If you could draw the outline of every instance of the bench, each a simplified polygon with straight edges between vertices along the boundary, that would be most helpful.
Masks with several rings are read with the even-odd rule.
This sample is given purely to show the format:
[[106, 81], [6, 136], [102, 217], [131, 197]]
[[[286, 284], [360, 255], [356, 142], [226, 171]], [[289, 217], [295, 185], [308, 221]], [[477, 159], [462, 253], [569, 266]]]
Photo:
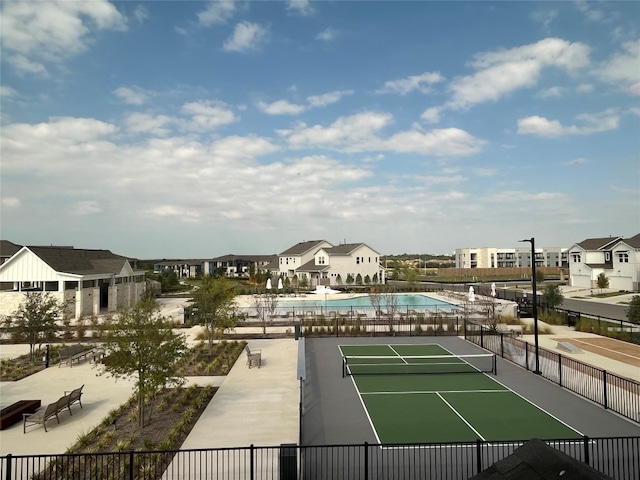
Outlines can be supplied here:
[[59, 357], [59, 368], [63, 363], [67, 363], [72, 368], [72, 361], [79, 361], [86, 358], [93, 353], [94, 349], [93, 347], [87, 347], [83, 345], [78, 344], [60, 349], [58, 353]]
[[70, 415], [72, 416], [71, 405], [75, 403], [79, 403], [82, 409], [81, 399], [83, 386], [80, 387], [71, 391], [65, 391], [63, 396], [59, 398], [55, 403], [48, 404], [46, 408], [35, 411], [35, 413], [23, 413], [23, 433], [26, 433], [27, 426], [38, 424], [42, 424], [44, 428], [45, 432], [47, 432], [46, 421], [54, 417], [55, 417], [59, 425], [60, 421], [58, 414], [67, 409]]
[[261, 350], [256, 350], [252, 351], [248, 345], [245, 347], [247, 354], [247, 365], [248, 365], [250, 369], [252, 365], [257, 363], [259, 369], [261, 366]]
[[0, 410], [0, 431], [20, 421], [24, 413], [29, 414], [35, 413], [37, 409], [41, 407], [41, 400], [20, 400]]

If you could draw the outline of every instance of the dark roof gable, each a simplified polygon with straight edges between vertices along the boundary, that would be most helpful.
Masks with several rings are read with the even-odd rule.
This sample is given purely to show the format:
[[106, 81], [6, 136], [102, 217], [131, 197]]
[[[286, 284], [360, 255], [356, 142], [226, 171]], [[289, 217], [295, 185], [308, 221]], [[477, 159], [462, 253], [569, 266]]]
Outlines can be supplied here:
[[577, 245], [587, 251], [595, 251], [604, 249], [612, 244], [621, 240], [621, 237], [604, 237], [602, 238], [597, 238], [587, 239], [577, 244]]
[[117, 274], [121, 271], [128, 259], [124, 257], [114, 254], [107, 250], [90, 250], [59, 247], [27, 247], [37, 256], [54, 270], [61, 273], [68, 273], [85, 275], [92, 274]]
[[0, 240], [0, 257], [11, 257], [20, 250], [22, 246], [13, 243], [7, 240]]
[[279, 254], [280, 256], [295, 255], [301, 255], [307, 252], [313, 248], [318, 247], [323, 243], [330, 243], [323, 240], [314, 240], [312, 241], [307, 241], [299, 243]]
[[635, 249], [640, 249], [640, 233], [630, 238], [623, 239], [624, 243]]

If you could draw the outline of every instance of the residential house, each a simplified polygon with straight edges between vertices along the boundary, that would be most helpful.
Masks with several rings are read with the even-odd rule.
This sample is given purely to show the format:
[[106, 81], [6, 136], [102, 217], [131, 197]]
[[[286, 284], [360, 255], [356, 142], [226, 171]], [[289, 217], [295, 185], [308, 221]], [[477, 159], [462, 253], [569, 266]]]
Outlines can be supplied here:
[[364, 243], [344, 244], [335, 246], [324, 240], [315, 240], [298, 243], [278, 255], [278, 262], [277, 269], [273, 269], [272, 273], [292, 280], [295, 276], [299, 281], [306, 279], [309, 287], [314, 288], [319, 285], [339, 286], [353, 284], [364, 284], [367, 280], [371, 283], [385, 283], [385, 271], [380, 262], [380, 254]]
[[640, 233], [630, 238], [616, 237], [591, 238], [573, 245], [569, 250], [570, 285], [590, 289], [597, 288], [597, 280], [600, 274], [604, 274], [609, 279], [609, 288], [617, 290], [636, 291], [640, 290]]
[[145, 290], [146, 283], [143, 271], [135, 270], [130, 260], [107, 250], [98, 250], [76, 249], [72, 247], [38, 246], [24, 246], [0, 266], [0, 314], [9, 315], [15, 311], [22, 302], [27, 292], [47, 292], [66, 304], [66, 314], [74, 318], [82, 316], [116, 311], [133, 305], [138, 302]]

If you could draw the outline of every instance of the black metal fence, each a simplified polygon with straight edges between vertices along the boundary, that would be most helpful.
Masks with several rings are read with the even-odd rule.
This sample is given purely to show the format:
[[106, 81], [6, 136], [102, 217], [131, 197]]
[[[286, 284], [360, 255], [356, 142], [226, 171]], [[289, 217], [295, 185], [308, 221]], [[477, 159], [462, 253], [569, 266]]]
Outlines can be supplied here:
[[[543, 348], [538, 348], [540, 374], [545, 378], [573, 392], [623, 416], [640, 423], [640, 383], [614, 374], [563, 355]], [[466, 321], [464, 328], [465, 339], [482, 347], [508, 360], [529, 370], [535, 370], [535, 346], [516, 338], [509, 334], [495, 331], [488, 326], [470, 321]]]
[[[342, 479], [359, 480], [378, 479], [383, 480], [410, 479], [452, 480], [467, 479], [512, 454], [525, 441], [493, 442], [478, 441], [474, 443], [453, 443], [382, 445], [376, 444], [304, 446], [285, 444], [274, 447], [251, 447], [169, 451], [17, 456], [8, 455], [0, 458], [0, 479], [5, 480], [38, 479], [44, 480], [161, 479], [171, 480], [188, 479], [262, 480]], [[585, 438], [546, 440], [548, 445], [605, 474], [620, 480], [637, 480], [640, 476], [640, 437]]]

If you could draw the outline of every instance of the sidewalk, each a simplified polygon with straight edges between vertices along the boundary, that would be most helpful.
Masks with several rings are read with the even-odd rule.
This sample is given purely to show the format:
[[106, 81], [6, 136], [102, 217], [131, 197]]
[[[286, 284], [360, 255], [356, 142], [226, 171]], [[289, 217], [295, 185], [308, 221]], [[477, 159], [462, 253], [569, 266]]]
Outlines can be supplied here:
[[[193, 383], [220, 387], [184, 443], [181, 449], [258, 445], [278, 445], [282, 443], [297, 443], [299, 435], [297, 361], [298, 341], [290, 339], [249, 340], [251, 349], [262, 350], [262, 368], [246, 367], [246, 354], [241, 354], [227, 377], [188, 377], [187, 386]], [[43, 407], [57, 400], [65, 391], [85, 385], [82, 398], [83, 408], [72, 406], [72, 415], [61, 413], [59, 425], [54, 419], [47, 422], [48, 433], [40, 426], [28, 427], [26, 435], [20, 422], [0, 432], [0, 455], [60, 454], [75, 443], [79, 436], [87, 433], [114, 409], [126, 402], [133, 393], [133, 381], [116, 380], [106, 375], [97, 376], [99, 370], [87, 361], [71, 368], [54, 366], [18, 381], [0, 383], [0, 399], [3, 407], [22, 399], [40, 399]]]

